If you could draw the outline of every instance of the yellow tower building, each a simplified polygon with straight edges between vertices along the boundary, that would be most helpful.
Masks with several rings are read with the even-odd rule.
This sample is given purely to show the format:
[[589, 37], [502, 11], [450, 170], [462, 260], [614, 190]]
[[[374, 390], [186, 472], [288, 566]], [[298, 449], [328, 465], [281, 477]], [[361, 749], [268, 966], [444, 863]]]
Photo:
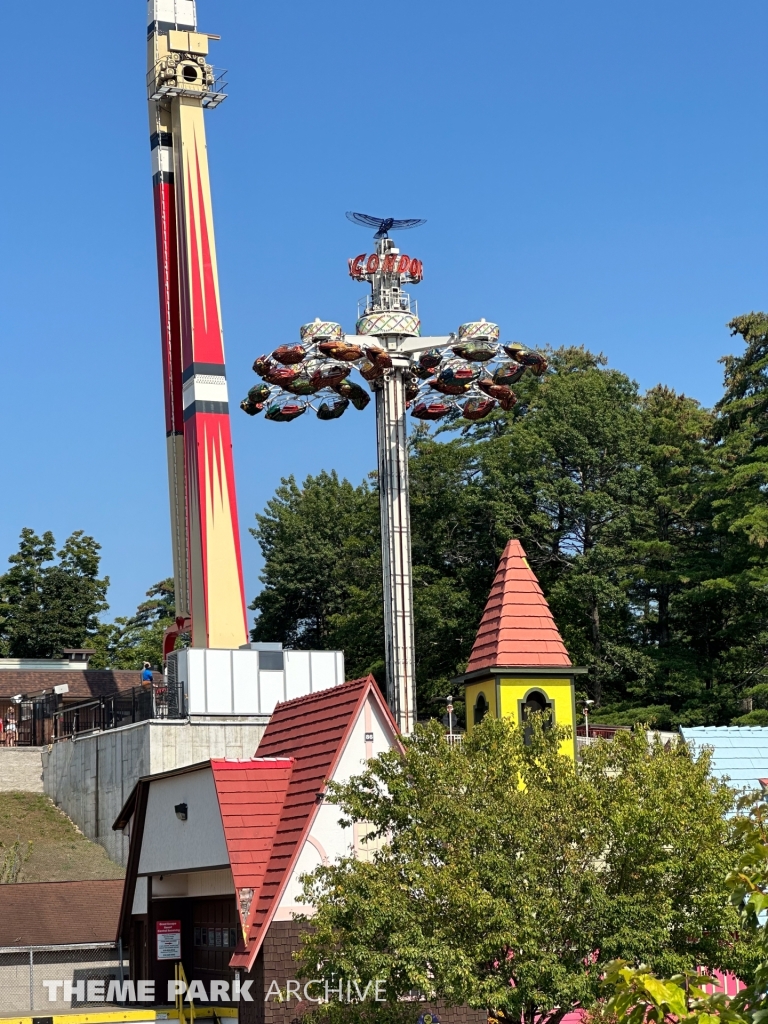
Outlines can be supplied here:
[[553, 724], [571, 727], [572, 739], [563, 743], [563, 752], [575, 757], [576, 713], [574, 687], [575, 676], [586, 673], [586, 669], [573, 666], [537, 579], [528, 562], [520, 541], [510, 539], [502, 555], [472, 650], [465, 674], [457, 680], [465, 684], [468, 733], [489, 713], [496, 717], [509, 717], [522, 726], [533, 711], [547, 711]]

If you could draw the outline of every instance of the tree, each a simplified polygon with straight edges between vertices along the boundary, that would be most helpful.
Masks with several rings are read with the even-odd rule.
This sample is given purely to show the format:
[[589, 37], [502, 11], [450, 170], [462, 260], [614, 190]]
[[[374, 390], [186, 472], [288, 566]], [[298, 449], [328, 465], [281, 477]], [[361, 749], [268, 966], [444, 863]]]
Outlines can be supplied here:
[[708, 753], [647, 743], [644, 732], [622, 734], [613, 742], [589, 746], [580, 765], [557, 752], [563, 733], [536, 725], [528, 747], [522, 730], [488, 717], [459, 748], [448, 746], [437, 722], [417, 729], [416, 736], [405, 740], [404, 754], [393, 750], [372, 760], [363, 775], [329, 789], [346, 825], [363, 822], [383, 845], [370, 862], [348, 858], [319, 868], [305, 879], [304, 899], [316, 908], [300, 955], [310, 976], [383, 979], [390, 1000], [416, 990], [451, 1003], [489, 1009], [497, 1020], [556, 1023], [575, 1005], [587, 1006], [598, 997], [604, 965], [620, 956], [670, 972], [702, 965], [745, 971], [754, 963], [752, 948], [735, 936], [737, 917], [722, 879], [740, 849], [732, 791], [710, 774]]
[[383, 622], [381, 612], [381, 559], [377, 493], [365, 483], [355, 487], [334, 473], [308, 477], [300, 487], [293, 477], [284, 479], [251, 532], [260, 544], [264, 558], [263, 588], [249, 607], [258, 613], [252, 633], [253, 640], [280, 640], [286, 645], [313, 649], [333, 649], [340, 645], [346, 652], [348, 672], [355, 675], [374, 670], [383, 677]]
[[[98, 630], [91, 640], [95, 653], [90, 662], [92, 668], [140, 669], [146, 660], [153, 666], [161, 667], [163, 659], [163, 642], [165, 629], [175, 622], [175, 606], [174, 581], [171, 576], [157, 583], [147, 591], [147, 600], [139, 605], [135, 614], [130, 617], [118, 617], [112, 622], [99, 624]], [[190, 638], [183, 636], [177, 640], [176, 647], [188, 646]]]
[[768, 880], [768, 806], [758, 793], [742, 798], [742, 808], [750, 812], [738, 822], [743, 850], [738, 862], [726, 878], [732, 902], [738, 908], [741, 932], [752, 940], [755, 964], [752, 971], [738, 975], [747, 985], [733, 997], [721, 991], [707, 992], [704, 985], [714, 980], [691, 971], [681, 972], [666, 978], [659, 978], [647, 964], [633, 965], [620, 959], [607, 966], [605, 988], [610, 996], [606, 1009], [613, 1019], [628, 1024], [687, 1022], [691, 1024], [760, 1024], [768, 1014]]
[[[642, 395], [632, 380], [586, 349], [566, 346], [548, 351], [551, 373], [539, 378], [526, 374], [518, 384], [518, 405], [473, 425], [456, 418], [434, 434], [421, 424], [411, 434], [410, 461], [417, 706], [422, 717], [435, 713], [465, 667], [500, 554], [510, 536], [521, 540], [544, 591], [574, 663], [588, 666], [588, 695], [596, 701], [593, 720], [629, 724], [652, 720], [660, 727], [726, 723], [747, 710], [749, 688], [768, 681], [768, 517], [764, 498], [768, 480], [768, 314], [751, 313], [728, 326], [747, 343], [743, 355], [725, 357], [724, 397], [712, 411], [660, 384]], [[285, 480], [254, 531], [264, 554], [263, 590], [252, 605], [259, 613], [253, 637], [306, 646], [345, 648], [351, 674], [372, 670], [383, 681], [383, 640], [379, 524], [375, 483], [358, 487], [323, 473], [302, 484]]]
[[48, 531], [40, 538], [28, 527], [21, 532], [19, 551], [9, 557], [11, 567], [0, 579], [0, 637], [8, 656], [47, 658], [60, 656], [62, 648], [86, 647], [98, 629], [97, 615], [107, 608], [106, 597], [109, 578], [99, 579], [100, 545], [81, 531], [74, 531], [57, 553], [54, 535]]

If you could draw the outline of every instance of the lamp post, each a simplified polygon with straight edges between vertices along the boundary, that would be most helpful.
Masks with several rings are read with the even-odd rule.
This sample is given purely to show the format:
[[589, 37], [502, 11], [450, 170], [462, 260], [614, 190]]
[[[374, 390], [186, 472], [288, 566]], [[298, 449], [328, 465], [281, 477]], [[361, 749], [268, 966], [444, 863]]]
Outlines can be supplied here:
[[355, 338], [347, 338], [338, 323], [318, 320], [301, 328], [299, 345], [283, 345], [256, 360], [253, 367], [264, 383], [253, 386], [240, 407], [251, 416], [264, 411], [266, 420], [288, 423], [312, 408], [321, 421], [343, 416], [350, 404], [361, 411], [371, 399], [365, 389], [348, 378], [355, 366], [375, 396], [383, 576], [387, 700], [403, 734], [412, 733], [416, 718], [413, 598], [409, 504], [407, 410], [416, 420], [437, 420], [449, 417], [479, 420], [499, 407], [508, 411], [517, 400], [510, 386], [528, 369], [539, 376], [548, 368], [544, 357], [516, 343], [499, 344], [499, 326], [483, 320], [461, 324], [456, 335], [423, 337], [417, 307], [403, 287], [423, 280], [422, 262], [403, 253], [386, 232], [421, 222], [380, 221], [355, 214], [349, 219], [377, 225], [375, 252], [349, 259], [349, 273], [353, 280], [370, 284], [370, 293], [359, 304]]
[[583, 712], [585, 720], [585, 737], [588, 742], [589, 736], [589, 727], [588, 722], [589, 708], [594, 702], [593, 700], [587, 699], [584, 702]]

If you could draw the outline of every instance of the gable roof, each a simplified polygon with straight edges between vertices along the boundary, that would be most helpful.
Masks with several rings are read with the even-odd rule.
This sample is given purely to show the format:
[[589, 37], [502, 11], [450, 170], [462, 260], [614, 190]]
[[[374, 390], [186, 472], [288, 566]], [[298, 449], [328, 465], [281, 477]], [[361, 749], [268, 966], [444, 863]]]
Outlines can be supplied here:
[[373, 677], [364, 678], [277, 705], [257, 750], [257, 758], [293, 758], [293, 763], [279, 820], [275, 829], [269, 858], [260, 888], [254, 892], [245, 947], [238, 948], [230, 961], [230, 966], [250, 970], [254, 962], [319, 808], [326, 781], [332, 776], [346, 745], [347, 740], [365, 700], [370, 697], [391, 729], [393, 739], [397, 737], [398, 729]]
[[256, 906], [254, 895], [260, 893], [271, 856], [273, 843], [295, 762], [293, 758], [255, 758], [238, 760], [212, 759], [211, 763], [241, 921], [241, 929], [244, 939], [248, 934]]
[[123, 879], [106, 880], [22, 883], [0, 885], [0, 946], [71, 945], [82, 943], [115, 943], [123, 889]]
[[466, 672], [502, 667], [571, 667], [572, 664], [538, 580], [528, 564], [525, 552], [519, 541], [510, 539], [502, 555], [471, 653]]
[[686, 743], [692, 743], [699, 749], [706, 746], [713, 748], [712, 773], [717, 778], [728, 777], [732, 786], [737, 789], [757, 789], [768, 775], [768, 727], [754, 726], [681, 727], [680, 731]]

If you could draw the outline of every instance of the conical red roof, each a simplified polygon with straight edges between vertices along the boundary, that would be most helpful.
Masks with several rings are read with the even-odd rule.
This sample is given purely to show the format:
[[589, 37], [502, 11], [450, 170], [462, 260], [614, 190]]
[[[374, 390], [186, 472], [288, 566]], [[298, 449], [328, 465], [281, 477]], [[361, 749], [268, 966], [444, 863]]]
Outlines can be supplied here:
[[519, 541], [510, 539], [502, 555], [472, 650], [466, 672], [499, 667], [568, 667], [572, 664], [549, 607], [536, 577], [528, 564], [524, 550]]

